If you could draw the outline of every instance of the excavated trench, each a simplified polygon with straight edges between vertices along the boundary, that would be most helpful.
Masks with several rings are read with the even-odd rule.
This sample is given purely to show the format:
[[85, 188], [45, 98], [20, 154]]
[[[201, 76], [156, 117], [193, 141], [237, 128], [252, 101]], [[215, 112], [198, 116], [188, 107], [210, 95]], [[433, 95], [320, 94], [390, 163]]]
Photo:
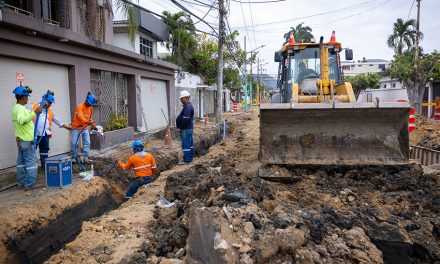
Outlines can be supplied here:
[[[125, 263], [149, 261], [152, 256], [167, 258], [183, 258], [179, 253], [182, 248], [186, 248], [186, 260], [190, 263], [287, 263], [325, 263], [329, 261], [340, 263], [440, 263], [440, 218], [440, 193], [437, 174], [426, 174], [419, 165], [376, 167], [338, 167], [298, 169], [293, 167], [273, 168], [279, 173], [271, 172], [278, 177], [281, 173], [296, 179], [290, 182], [279, 182], [261, 178], [257, 169], [243, 172], [238, 169], [241, 153], [229, 153], [229, 157], [222, 157], [168, 176], [165, 189], [165, 198], [176, 202], [176, 208], [158, 208], [155, 213], [156, 223], [152, 228], [155, 232], [154, 241], [149, 241]], [[223, 248], [216, 244], [218, 233], [227, 245]]]
[[[65, 244], [75, 239], [81, 229], [83, 221], [91, 220], [119, 207], [123, 202], [125, 192], [131, 181], [128, 173], [121, 170], [111, 170], [113, 171], [101, 177], [104, 181], [103, 186], [104, 189], [90, 196], [77, 205], [69, 208], [61, 209], [62, 212], [58, 214], [56, 218], [46, 222], [37, 220], [29, 223], [27, 227], [16, 232], [8, 231], [8, 238], [5, 244], [7, 251], [7, 255], [4, 259], [6, 263], [42, 263], [52, 255], [56, 254]], [[211, 131], [195, 134], [195, 150], [196, 156], [204, 155], [208, 151], [209, 147], [217, 143], [221, 138], [219, 128], [213, 128]], [[180, 147], [177, 148], [156, 150], [152, 152], [158, 164], [158, 171], [161, 172], [168, 170], [177, 164], [179, 160]], [[95, 165], [95, 172], [100, 173], [107, 171], [112, 165], [113, 160], [108, 158], [97, 158], [94, 163]], [[174, 138], [176, 133], [172, 133]], [[124, 156], [129, 156], [125, 152]], [[57, 207], [52, 204], [52, 208]], [[47, 215], [52, 214], [47, 211]]]

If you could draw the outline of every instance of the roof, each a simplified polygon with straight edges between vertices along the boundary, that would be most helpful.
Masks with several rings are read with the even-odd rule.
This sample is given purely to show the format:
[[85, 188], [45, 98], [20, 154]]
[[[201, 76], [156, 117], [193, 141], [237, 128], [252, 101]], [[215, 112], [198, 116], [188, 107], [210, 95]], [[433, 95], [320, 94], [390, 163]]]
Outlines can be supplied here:
[[[142, 10], [137, 9], [136, 12], [137, 24], [139, 31], [144, 33], [153, 37], [159, 41], [165, 41], [169, 40], [169, 27], [159, 19], [152, 15]], [[126, 28], [128, 24], [128, 20], [120, 20], [118, 21], [113, 21], [113, 24], [117, 27], [114, 27], [114, 31], [117, 32], [122, 28]]]
[[386, 60], [380, 59], [364, 59], [366, 60], [350, 61], [341, 61], [342, 64], [388, 64], [392, 62]]

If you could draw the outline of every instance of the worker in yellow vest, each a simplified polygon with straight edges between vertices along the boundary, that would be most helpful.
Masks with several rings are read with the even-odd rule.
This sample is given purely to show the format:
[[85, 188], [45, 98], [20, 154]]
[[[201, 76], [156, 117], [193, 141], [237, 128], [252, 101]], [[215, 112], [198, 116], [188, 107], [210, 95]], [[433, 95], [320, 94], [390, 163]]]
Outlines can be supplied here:
[[[50, 107], [55, 101], [54, 95], [53, 91], [48, 90], [47, 93], [42, 96], [42, 101], [44, 104], [42, 113], [37, 116], [34, 120], [35, 123], [37, 117], [39, 118], [37, 127], [36, 128], [36, 145], [39, 149], [41, 166], [43, 169], [45, 166], [45, 161], [48, 156], [50, 148], [49, 145], [49, 140], [52, 136], [52, 123], [54, 123], [60, 127], [69, 130], [71, 130], [70, 126], [64, 123], [58, 118], [55, 115], [53, 111]], [[39, 107], [39, 103], [33, 103], [33, 110]]]

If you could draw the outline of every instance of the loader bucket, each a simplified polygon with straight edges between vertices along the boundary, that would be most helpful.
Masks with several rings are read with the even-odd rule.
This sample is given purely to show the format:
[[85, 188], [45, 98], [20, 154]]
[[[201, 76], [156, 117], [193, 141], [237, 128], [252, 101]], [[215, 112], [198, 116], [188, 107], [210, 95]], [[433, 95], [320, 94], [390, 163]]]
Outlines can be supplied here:
[[287, 103], [275, 104], [261, 104], [260, 109], [260, 151], [259, 156], [262, 164], [294, 165], [403, 165], [409, 163], [409, 145], [408, 122], [410, 107], [408, 103], [399, 102], [389, 103], [383, 102], [378, 106], [374, 103], [338, 103], [334, 104], [320, 103], [309, 103], [291, 104]]

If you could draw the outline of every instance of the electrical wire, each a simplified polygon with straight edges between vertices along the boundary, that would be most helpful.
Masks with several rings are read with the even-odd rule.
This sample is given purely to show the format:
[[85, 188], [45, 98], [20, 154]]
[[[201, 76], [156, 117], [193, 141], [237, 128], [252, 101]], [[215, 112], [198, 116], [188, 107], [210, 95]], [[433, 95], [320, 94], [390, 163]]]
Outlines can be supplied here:
[[[249, 43], [251, 47], [251, 51], [253, 49], [251, 44], [248, 31], [248, 27], [247, 26], [245, 17], [243, 7], [241, 2], [240, 1], [240, 6], [242, 14], [243, 20], [245, 26], [245, 30], [247, 38], [249, 39]], [[246, 45], [246, 43], [243, 44]]]
[[[331, 14], [334, 13], [342, 12], [354, 9], [366, 7], [364, 6], [370, 6], [378, 2], [382, 4], [383, 3], [388, 1], [386, 0], [372, 0], [370, 1], [369, 1], [354, 5], [328, 11], [311, 15], [296, 18], [283, 20], [275, 21], [266, 23], [256, 24], [253, 26], [256, 27], [264, 26], [283, 23], [290, 22], [303, 19], [314, 17]], [[242, 27], [235, 27], [238, 28], [244, 28]]]
[[240, 3], [253, 4], [264, 4], [268, 3], [283, 2], [287, 0], [276, 0], [262, 1], [244, 2], [237, 0], [232, 0], [232, 1]]
[[408, 13], [407, 20], [408, 20], [413, 7], [416, 0], [413, 0], [413, 2], [410, 9]]
[[[173, 3], [180, 8], [189, 14], [197, 18], [210, 27], [218, 37], [219, 34], [218, 33], [212, 25], [199, 17], [185, 7], [183, 6], [175, 0], [171, 0], [172, 4]], [[126, 0], [121, 0], [124, 1]]]
[[216, 3], [216, 1], [214, 1], [212, 5], [210, 7], [206, 14], [201, 18], [203, 19], [198, 21], [194, 23], [193, 24], [195, 25], [200, 22], [204, 19], [205, 19], [208, 14], [209, 14]]
[[[134, 7], [146, 12], [147, 12], [161, 18], [166, 20], [178, 26], [183, 26], [178, 23], [164, 16], [152, 11], [147, 9], [143, 7], [133, 3], [127, 0], [119, 0], [121, 1], [131, 5]], [[216, 33], [214, 30], [214, 34], [202, 30], [196, 29], [194, 29], [195, 31], [209, 35], [213, 36], [218, 37], [217, 31]]]
[[252, 5], [250, 4], [250, 0], [249, 1], [249, 6], [251, 19], [251, 23], [253, 32], [254, 45], [257, 46], [255, 34], [255, 29], [253, 19], [252, 9]]

